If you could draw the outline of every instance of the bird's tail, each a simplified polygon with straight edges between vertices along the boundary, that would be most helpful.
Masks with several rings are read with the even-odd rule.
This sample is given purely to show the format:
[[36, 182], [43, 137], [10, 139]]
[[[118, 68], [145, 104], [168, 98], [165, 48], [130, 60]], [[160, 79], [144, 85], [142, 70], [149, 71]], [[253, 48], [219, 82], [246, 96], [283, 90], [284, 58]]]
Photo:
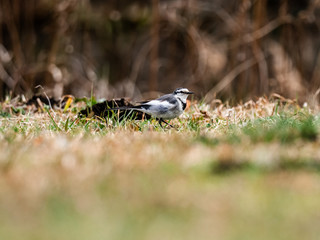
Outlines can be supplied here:
[[131, 106], [129, 107], [122, 107], [110, 108], [106, 109], [107, 111], [122, 110], [139, 110], [140, 108], [140, 106]]

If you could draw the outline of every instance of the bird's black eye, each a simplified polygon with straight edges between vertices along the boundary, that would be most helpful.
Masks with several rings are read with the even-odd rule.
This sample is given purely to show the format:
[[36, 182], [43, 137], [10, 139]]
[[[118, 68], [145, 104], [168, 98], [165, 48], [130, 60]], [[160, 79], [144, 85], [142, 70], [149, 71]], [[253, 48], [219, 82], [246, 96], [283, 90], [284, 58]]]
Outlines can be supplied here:
[[183, 94], [189, 94], [187, 92], [183, 91], [176, 91], [175, 94], [180, 94], [178, 93]]

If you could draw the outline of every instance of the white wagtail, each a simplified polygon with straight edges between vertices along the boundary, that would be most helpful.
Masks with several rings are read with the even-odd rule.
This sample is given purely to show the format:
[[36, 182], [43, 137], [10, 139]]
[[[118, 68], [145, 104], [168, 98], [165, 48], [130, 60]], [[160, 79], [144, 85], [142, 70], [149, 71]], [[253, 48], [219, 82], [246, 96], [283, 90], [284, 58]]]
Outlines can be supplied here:
[[174, 127], [164, 120], [169, 120], [180, 116], [186, 108], [188, 95], [195, 94], [186, 88], [177, 88], [173, 93], [164, 95], [156, 99], [148, 101], [143, 102], [139, 105], [130, 107], [123, 107], [108, 109], [111, 110], [134, 110], [143, 112], [157, 118], [161, 127], [162, 127], [162, 122], [172, 127]]

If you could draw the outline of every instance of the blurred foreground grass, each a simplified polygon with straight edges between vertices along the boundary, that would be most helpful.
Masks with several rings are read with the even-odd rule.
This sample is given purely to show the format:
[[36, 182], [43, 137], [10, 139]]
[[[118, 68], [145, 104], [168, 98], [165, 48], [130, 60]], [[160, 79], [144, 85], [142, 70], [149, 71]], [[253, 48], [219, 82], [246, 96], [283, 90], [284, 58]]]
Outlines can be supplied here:
[[293, 103], [284, 103], [277, 100], [272, 101], [262, 98], [255, 102], [249, 102], [232, 108], [219, 103], [213, 108], [207, 105], [194, 103], [182, 118], [171, 121], [178, 129], [161, 129], [156, 121], [103, 121], [92, 119], [77, 119], [73, 112], [63, 113], [59, 110], [40, 113], [6, 114], [2, 106], [0, 124], [0, 239], [78, 239], [246, 239], [318, 239], [320, 215], [320, 148], [319, 136], [320, 122], [318, 113], [307, 107], [301, 108]]

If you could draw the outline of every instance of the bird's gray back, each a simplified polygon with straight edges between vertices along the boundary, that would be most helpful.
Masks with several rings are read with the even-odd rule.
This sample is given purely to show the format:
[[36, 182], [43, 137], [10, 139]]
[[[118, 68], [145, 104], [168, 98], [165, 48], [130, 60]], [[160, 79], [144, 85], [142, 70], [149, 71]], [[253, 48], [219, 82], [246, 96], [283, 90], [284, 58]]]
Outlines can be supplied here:
[[175, 104], [177, 103], [177, 99], [171, 94], [168, 94], [164, 95], [156, 99], [156, 100], [161, 101], [166, 101], [170, 103], [171, 104]]

